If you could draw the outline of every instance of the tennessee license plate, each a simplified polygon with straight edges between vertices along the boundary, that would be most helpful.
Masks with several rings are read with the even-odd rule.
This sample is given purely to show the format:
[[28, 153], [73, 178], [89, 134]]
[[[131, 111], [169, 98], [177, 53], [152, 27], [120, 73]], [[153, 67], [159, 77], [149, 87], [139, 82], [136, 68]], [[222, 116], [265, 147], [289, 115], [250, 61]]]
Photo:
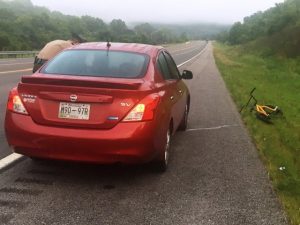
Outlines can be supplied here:
[[58, 117], [61, 118], [68, 119], [85, 120], [89, 120], [90, 108], [90, 104], [84, 104], [70, 103], [60, 102], [59, 109]]

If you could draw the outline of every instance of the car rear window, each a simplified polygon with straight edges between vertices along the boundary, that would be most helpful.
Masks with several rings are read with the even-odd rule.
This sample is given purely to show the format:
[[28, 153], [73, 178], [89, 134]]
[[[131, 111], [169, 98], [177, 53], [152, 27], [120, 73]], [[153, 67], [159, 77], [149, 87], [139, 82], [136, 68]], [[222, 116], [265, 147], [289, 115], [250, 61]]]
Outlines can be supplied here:
[[55, 57], [43, 68], [42, 72], [46, 74], [60, 74], [64, 75], [87, 76], [111, 77], [126, 78], [136, 78], [144, 76], [149, 62], [149, 56], [142, 54], [129, 52], [117, 51], [95, 50], [68, 50], [61, 53]]

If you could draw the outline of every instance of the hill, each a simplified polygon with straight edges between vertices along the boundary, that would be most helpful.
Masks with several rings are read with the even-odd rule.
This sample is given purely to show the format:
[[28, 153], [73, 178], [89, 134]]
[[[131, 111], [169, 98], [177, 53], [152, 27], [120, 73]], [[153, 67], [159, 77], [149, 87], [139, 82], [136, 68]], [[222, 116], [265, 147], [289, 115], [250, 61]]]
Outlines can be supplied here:
[[140, 23], [132, 28], [128, 27], [125, 22], [120, 19], [115, 19], [107, 24], [102, 19], [89, 16], [75, 16], [65, 15], [56, 11], [51, 11], [44, 7], [34, 6], [30, 0], [0, 0], [0, 51], [15, 50], [38, 50], [46, 43], [52, 40], [59, 39], [69, 39], [72, 33], [79, 34], [89, 41], [105, 41], [130, 42], [154, 44], [172, 43], [179, 42], [184, 42], [190, 39], [195, 39], [211, 37], [219, 31], [225, 30], [222, 26], [216, 26], [209, 30], [210, 25], [206, 25], [206, 28], [202, 29], [205, 25], [194, 25], [189, 28], [186, 24], [183, 31], [183, 26], [169, 25], [165, 25], [155, 26], [148, 23]]
[[228, 31], [230, 29], [231, 25], [222, 24], [210, 23], [204, 23], [184, 24], [159, 24], [155, 23], [157, 24], [152, 24], [155, 28], [160, 29], [162, 28], [171, 30], [174, 34], [179, 35], [183, 34], [182, 33], [186, 34], [187, 38], [190, 39], [194, 40], [203, 39], [201, 40], [210, 39], [215, 39], [218, 34], [222, 32]]
[[248, 17], [245, 17], [243, 23], [238, 22], [234, 24], [228, 32], [219, 36], [219, 39], [233, 45], [244, 44], [245, 49], [258, 51], [263, 55], [279, 55], [285, 57], [296, 57], [300, 55], [300, 0], [286, 0], [284, 3], [276, 4], [277, 5], [263, 12], [258, 12]]

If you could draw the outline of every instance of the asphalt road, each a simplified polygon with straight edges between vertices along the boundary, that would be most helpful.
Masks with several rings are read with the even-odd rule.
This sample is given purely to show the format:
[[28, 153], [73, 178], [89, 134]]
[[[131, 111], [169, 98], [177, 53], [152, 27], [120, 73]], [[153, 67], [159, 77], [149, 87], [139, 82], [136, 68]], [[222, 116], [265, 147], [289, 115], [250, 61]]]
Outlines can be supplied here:
[[[216, 67], [212, 53], [212, 47], [210, 43], [203, 53], [198, 57], [182, 67], [192, 70], [194, 74], [194, 80], [187, 82], [191, 91], [191, 108], [187, 132], [178, 132], [172, 139], [172, 154], [170, 160], [170, 166], [167, 172], [163, 174], [154, 173], [149, 166], [102, 166], [48, 162], [36, 162], [26, 159], [0, 174], [0, 224], [24, 225], [47, 224], [55, 225], [80, 224], [109, 224], [113, 225], [124, 224], [158, 224], [191, 225], [195, 224], [212, 225], [283, 225], [287, 224], [284, 214], [269, 181], [265, 170], [232, 101]], [[172, 46], [171, 51], [179, 51], [174, 53], [174, 57], [178, 63], [188, 49], [184, 50], [184, 46]]]

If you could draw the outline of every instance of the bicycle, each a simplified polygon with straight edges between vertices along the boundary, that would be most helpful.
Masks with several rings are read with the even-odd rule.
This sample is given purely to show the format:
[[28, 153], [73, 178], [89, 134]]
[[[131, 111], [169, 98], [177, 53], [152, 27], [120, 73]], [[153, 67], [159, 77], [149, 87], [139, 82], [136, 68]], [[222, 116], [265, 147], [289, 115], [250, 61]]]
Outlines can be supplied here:
[[246, 105], [245, 105], [241, 108], [240, 113], [242, 112], [244, 108], [248, 107], [248, 104], [249, 106], [251, 100], [253, 99], [255, 102], [253, 106], [250, 111], [253, 112], [251, 111], [255, 110], [257, 118], [262, 120], [262, 121], [270, 123], [271, 117], [271, 115], [280, 114], [282, 114], [282, 112], [279, 108], [278, 106], [268, 105], [260, 105], [257, 100], [253, 94], [256, 89], [254, 87], [250, 93], [250, 97]]

